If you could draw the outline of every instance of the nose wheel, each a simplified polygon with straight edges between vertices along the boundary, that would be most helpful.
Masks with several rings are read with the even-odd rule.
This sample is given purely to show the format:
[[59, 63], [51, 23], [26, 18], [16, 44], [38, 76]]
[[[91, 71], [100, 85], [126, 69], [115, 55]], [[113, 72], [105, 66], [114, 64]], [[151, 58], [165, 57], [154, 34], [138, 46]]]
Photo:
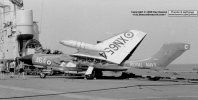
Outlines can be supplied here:
[[40, 78], [46, 78], [46, 74], [41, 72], [39, 75], [40, 75]]

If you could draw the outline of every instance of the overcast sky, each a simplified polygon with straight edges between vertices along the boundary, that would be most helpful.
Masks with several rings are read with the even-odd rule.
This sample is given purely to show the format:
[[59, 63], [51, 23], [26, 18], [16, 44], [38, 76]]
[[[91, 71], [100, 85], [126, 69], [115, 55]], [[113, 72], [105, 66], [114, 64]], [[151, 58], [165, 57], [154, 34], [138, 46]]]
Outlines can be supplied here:
[[176, 59], [173, 63], [198, 63], [197, 56], [198, 58], [198, 17], [179, 17], [157, 16], [133, 16], [130, 11], [135, 11], [140, 10], [147, 11], [151, 10], [152, 11], [183, 10], [198, 10], [198, 1], [194, 0], [24, 0], [24, 9], [32, 9], [34, 13], [34, 20], [38, 21], [41, 29], [40, 37], [40, 41], [44, 48], [49, 48], [53, 50], [57, 49], [61, 50], [67, 54], [76, 52], [75, 50], [64, 46], [58, 43], [58, 41], [63, 40], [71, 39], [79, 41], [88, 42], [86, 43], [96, 44], [96, 40], [103, 40], [108, 37], [112, 36], [111, 33], [117, 33], [132, 29], [135, 30], [140, 30], [144, 32], [148, 33], [148, 35], [137, 49], [131, 58], [132, 59], [141, 59], [149, 57], [159, 50], [161, 46], [165, 43], [176, 42], [183, 42], [191, 44], [191, 49], [183, 54], [180, 58]]

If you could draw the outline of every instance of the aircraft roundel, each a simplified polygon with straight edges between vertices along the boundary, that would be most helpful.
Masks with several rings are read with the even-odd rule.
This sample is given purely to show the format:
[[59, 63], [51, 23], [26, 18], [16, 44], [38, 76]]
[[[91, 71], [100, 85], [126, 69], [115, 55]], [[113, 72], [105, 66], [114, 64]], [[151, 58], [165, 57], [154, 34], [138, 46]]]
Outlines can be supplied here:
[[187, 45], [184, 45], [184, 47], [186, 50], [190, 48], [189, 45], [185, 44]]
[[131, 32], [126, 32], [128, 33], [124, 33], [124, 36], [127, 38], [131, 38], [135, 35]]
[[47, 60], [47, 65], [51, 65], [53, 63], [49, 60]]

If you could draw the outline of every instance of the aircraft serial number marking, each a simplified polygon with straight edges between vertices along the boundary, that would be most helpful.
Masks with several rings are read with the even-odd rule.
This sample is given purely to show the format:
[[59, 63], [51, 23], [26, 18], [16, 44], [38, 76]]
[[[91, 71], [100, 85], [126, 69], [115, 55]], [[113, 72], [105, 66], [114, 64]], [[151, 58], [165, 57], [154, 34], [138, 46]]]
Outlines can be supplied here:
[[46, 59], [45, 57], [37, 57], [35, 61], [35, 62], [39, 63], [48, 64], [46, 65], [51, 65], [51, 61]]
[[131, 38], [135, 35], [131, 32], [126, 32], [128, 33], [121, 34], [123, 35], [119, 37], [114, 41], [108, 45], [109, 46], [104, 49], [106, 51], [102, 53], [99, 54], [105, 58], [107, 58], [106, 53], [110, 54], [111, 55], [112, 55], [122, 47], [129, 41], [129, 38]]

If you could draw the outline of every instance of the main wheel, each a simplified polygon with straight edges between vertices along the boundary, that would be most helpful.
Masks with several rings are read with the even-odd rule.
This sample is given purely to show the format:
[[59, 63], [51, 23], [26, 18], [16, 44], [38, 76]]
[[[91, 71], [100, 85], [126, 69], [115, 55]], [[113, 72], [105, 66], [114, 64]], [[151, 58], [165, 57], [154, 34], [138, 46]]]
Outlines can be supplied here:
[[87, 76], [86, 74], [84, 78], [88, 80], [93, 80], [95, 77], [95, 71], [93, 71], [92, 74], [88, 75]]
[[152, 81], [156, 81], [160, 80], [160, 77], [148, 77], [148, 79]]
[[129, 79], [130, 78], [129, 73], [123, 72], [122, 73], [120, 77], [122, 79]]
[[85, 79], [88, 80], [93, 80], [95, 77], [91, 74], [89, 75], [85, 75]]
[[95, 78], [98, 79], [102, 78], [103, 74], [102, 71], [95, 71]]
[[40, 78], [46, 78], [46, 74], [44, 73], [40, 73]]

